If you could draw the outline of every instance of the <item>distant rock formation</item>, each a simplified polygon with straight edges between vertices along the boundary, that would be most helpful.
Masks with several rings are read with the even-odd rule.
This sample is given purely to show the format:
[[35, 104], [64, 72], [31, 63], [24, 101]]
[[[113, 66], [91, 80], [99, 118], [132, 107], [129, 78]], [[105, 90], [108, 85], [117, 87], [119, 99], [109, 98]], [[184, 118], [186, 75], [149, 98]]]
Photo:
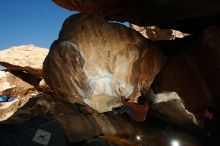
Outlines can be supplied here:
[[42, 68], [43, 62], [49, 50], [45, 48], [40, 48], [36, 46], [32, 45], [21, 45], [23, 46], [18, 46], [12, 47], [2, 51], [0, 51], [0, 65], [5, 67], [6, 68], [11, 70], [22, 71], [26, 72], [36, 77], [42, 77]]
[[110, 23], [101, 18], [86, 14], [78, 14], [69, 17], [64, 23], [59, 35], [59, 39], [53, 43], [49, 53], [44, 62], [43, 70], [44, 74], [44, 78], [46, 82], [57, 95], [63, 99], [70, 102], [84, 102], [86, 103], [100, 112], [110, 111], [113, 106], [120, 106], [121, 103], [116, 92], [120, 86], [126, 88], [126, 96], [134, 100], [137, 96], [139, 89], [147, 91], [156, 76], [160, 70], [165, 59], [158, 46], [135, 31], [122, 25]]

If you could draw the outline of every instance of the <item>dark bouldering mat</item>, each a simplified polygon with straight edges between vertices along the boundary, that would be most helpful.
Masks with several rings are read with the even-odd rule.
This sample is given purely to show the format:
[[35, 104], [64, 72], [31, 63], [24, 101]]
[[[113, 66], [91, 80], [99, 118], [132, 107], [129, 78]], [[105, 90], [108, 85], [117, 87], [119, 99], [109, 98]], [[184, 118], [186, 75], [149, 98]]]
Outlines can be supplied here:
[[39, 118], [33, 119], [17, 125], [1, 125], [0, 128], [0, 146], [66, 146], [68, 145], [63, 133], [57, 121], [46, 117], [43, 117]]

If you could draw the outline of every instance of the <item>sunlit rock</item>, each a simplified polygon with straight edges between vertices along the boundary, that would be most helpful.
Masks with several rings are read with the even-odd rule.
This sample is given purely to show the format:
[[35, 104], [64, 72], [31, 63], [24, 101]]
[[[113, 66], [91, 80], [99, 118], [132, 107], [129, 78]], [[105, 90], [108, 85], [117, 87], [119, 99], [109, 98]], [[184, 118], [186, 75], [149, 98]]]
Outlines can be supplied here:
[[49, 86], [47, 85], [44, 79], [43, 79], [40, 81], [38, 87], [39, 85], [39, 90], [44, 91], [50, 90]]
[[23, 96], [29, 92], [31, 90], [35, 90], [33, 85], [29, 84], [31, 83], [26, 82], [20, 78], [13, 74], [9, 72], [5, 71], [0, 71], [0, 92], [1, 96], [2, 94], [14, 97]]
[[[23, 106], [28, 102], [29, 98], [27, 96], [25, 97], [18, 97], [13, 100], [14, 101], [8, 102], [1, 102], [0, 105], [0, 122], [7, 120], [9, 118], [15, 113], [19, 110], [19, 108]], [[36, 94], [36, 92], [34, 93], [32, 93], [32, 95]], [[19, 121], [17, 121], [16, 122], [17, 118], [15, 121], [15, 123]], [[25, 120], [24, 118], [23, 120]]]
[[7, 81], [8, 75], [7, 76], [7, 72], [4, 71], [0, 71], [0, 83], [1, 81], [0, 88], [1, 94], [3, 93], [1, 92], [7, 89], [15, 87], [15, 85], [11, 85], [11, 83]]
[[189, 34], [184, 33], [177, 30], [169, 29], [162, 29], [156, 26], [148, 26], [144, 27], [132, 24], [131, 23], [131, 27], [142, 34], [144, 37], [149, 38], [149, 39], [154, 41], [161, 40], [173, 40], [177, 38], [182, 38], [189, 35]]
[[33, 45], [23, 45], [21, 46], [15, 46], [2, 51], [0, 51], [0, 65], [3, 66], [8, 69], [13, 70], [17, 70], [26, 72], [33, 75], [37, 77], [42, 77], [42, 70], [43, 62], [49, 50], [45, 48], [40, 48]]
[[10, 102], [0, 102], [0, 121], [3, 121], [7, 119], [11, 116], [21, 107], [27, 102], [29, 98], [38, 93], [37, 88], [36, 88], [38, 85], [38, 81], [37, 79], [33, 77], [29, 77], [30, 75], [18, 72], [12, 72], [4, 71], [0, 71], [0, 95], [4, 95], [5, 96], [14, 98], [14, 100]]
[[3, 95], [14, 98], [16, 99], [10, 102], [1, 102], [0, 105], [0, 121], [6, 120], [7, 119], [12, 115], [29, 100], [27, 99], [37, 93], [37, 91], [34, 87], [34, 86], [24, 81], [20, 78], [9, 72], [5, 71], [0, 71], [0, 95]]
[[50, 51], [44, 62], [43, 68], [45, 81], [56, 94], [59, 97], [69, 102], [73, 102], [86, 103], [100, 112], [110, 111], [112, 107], [121, 105], [117, 92], [118, 88], [122, 86], [126, 89], [126, 97], [133, 99], [137, 97], [138, 90], [147, 90], [160, 70], [164, 61], [164, 57], [155, 43], [151, 42], [135, 31], [122, 25], [110, 23], [101, 18], [85, 14], [78, 14], [70, 17], [65, 21], [59, 35], [59, 39], [52, 44]]

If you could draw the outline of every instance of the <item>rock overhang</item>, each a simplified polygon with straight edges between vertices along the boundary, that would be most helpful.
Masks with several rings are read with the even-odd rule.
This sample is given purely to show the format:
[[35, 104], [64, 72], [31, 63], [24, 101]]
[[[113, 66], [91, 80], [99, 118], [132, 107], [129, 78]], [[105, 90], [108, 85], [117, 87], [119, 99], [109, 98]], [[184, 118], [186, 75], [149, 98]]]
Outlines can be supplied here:
[[123, 22], [129, 21], [128, 22], [142, 26], [158, 26], [164, 28], [174, 29], [179, 30], [183, 32], [189, 33], [193, 33], [198, 32], [211, 25], [220, 25], [220, 4], [218, 0], [214, 0], [210, 2], [210, 0], [199, 0], [201, 1], [193, 0], [185, 0], [181, 1], [173, 0], [157, 1], [145, 0], [140, 0], [136, 1], [132, 0], [127, 1], [123, 0], [104, 0], [100, 1], [90, 0], [52, 0], [57, 4], [62, 7], [67, 9], [77, 11], [93, 14], [101, 16], [109, 20], [113, 20]]

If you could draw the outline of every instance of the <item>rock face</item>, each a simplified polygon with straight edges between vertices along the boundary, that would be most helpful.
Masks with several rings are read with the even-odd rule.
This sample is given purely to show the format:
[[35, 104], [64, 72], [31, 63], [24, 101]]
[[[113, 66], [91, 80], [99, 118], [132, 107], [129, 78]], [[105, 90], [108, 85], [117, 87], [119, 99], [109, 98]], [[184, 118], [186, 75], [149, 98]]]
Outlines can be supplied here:
[[137, 1], [135, 0], [127, 0], [129, 1], [121, 0], [103, 0], [99, 1], [95, 0], [52, 0], [57, 4], [67, 9], [99, 15], [109, 20], [112, 20], [124, 22], [126, 21], [142, 26], [158, 26], [162, 28], [168, 28], [177, 30], [181, 30], [183, 32], [195, 32], [213, 24], [215, 25], [220, 24], [220, 2], [217, 0], [212, 0], [210, 3], [210, 0], [182, 0], [181, 2], [176, 0], [160, 0], [162, 1], [142, 0]]
[[157, 77], [153, 85], [155, 91], [159, 93], [163, 91], [173, 91], [177, 92], [184, 102], [187, 109], [194, 113], [198, 117], [202, 118], [203, 114], [203, 111], [206, 106], [213, 106], [220, 110], [219, 108], [220, 102], [219, 86], [220, 80], [219, 73], [220, 75], [219, 65], [220, 67], [220, 51], [219, 47], [220, 43], [220, 27], [211, 27], [205, 30], [204, 30], [202, 34], [188, 37], [183, 39], [171, 42], [167, 45], [163, 45], [163, 48], [169, 51], [167, 53], [169, 57], [167, 63]]
[[19, 71], [24, 71], [37, 77], [42, 77], [42, 68], [43, 62], [49, 50], [44, 48], [40, 48], [33, 45], [25, 45], [21, 46], [18, 46], [14, 47], [1, 51], [0, 52], [0, 65], [6, 67], [7, 69]]
[[164, 60], [164, 58], [158, 47], [152, 42], [146, 39], [137, 32], [122, 25], [110, 23], [101, 18], [86, 14], [77, 14], [69, 17], [64, 23], [59, 35], [59, 39], [53, 43], [49, 53], [44, 62], [43, 68], [45, 81], [58, 96], [70, 102], [84, 102], [86, 103], [100, 112], [110, 111], [112, 107], [120, 105], [120, 101], [116, 92], [120, 86], [126, 88], [126, 97], [134, 99], [137, 97], [137, 90], [141, 88], [146, 91], [149, 88], [155, 77], [160, 70]]

